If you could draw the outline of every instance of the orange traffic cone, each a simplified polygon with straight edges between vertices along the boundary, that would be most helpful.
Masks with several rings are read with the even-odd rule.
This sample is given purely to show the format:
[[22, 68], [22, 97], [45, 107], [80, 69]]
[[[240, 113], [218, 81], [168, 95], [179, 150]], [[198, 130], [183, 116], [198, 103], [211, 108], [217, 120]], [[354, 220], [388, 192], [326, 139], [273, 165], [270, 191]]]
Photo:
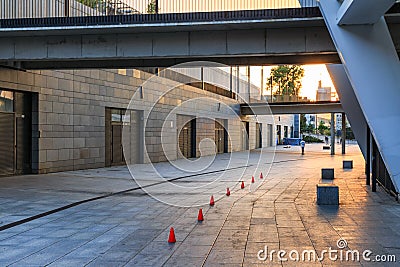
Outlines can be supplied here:
[[263, 179], [263, 175], [261, 171], [260, 178], [261, 179]]
[[244, 189], [245, 185], [244, 186], [244, 181], [242, 181], [241, 185], [241, 189]]
[[202, 209], [199, 209], [198, 217], [198, 221], [200, 222], [204, 220]]
[[230, 191], [228, 187], [227, 190], [226, 195], [229, 196], [230, 196]]
[[172, 228], [171, 226], [169, 236], [168, 243], [175, 243], [176, 241], [174, 230], [173, 226]]
[[214, 206], [215, 202], [214, 203], [214, 198], [212, 195], [210, 201], [210, 206]]
[[254, 183], [255, 182], [254, 177], [253, 175], [252, 178], [251, 182]]

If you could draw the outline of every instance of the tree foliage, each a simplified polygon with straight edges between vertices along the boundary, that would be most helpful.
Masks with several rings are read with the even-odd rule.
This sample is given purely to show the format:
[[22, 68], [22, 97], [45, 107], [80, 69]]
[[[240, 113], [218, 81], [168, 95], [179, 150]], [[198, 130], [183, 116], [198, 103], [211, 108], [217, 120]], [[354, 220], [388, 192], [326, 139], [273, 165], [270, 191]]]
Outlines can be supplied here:
[[301, 86], [302, 86], [301, 81], [304, 76], [304, 70], [302, 66], [298, 65], [281, 65], [271, 69], [270, 77], [268, 81], [267, 88], [272, 89], [274, 95], [294, 95], [298, 97]]
[[325, 125], [324, 121], [320, 121], [319, 125], [318, 126], [318, 132], [322, 135], [329, 135], [330, 128], [329, 127]]
[[156, 0], [153, 0], [148, 4], [147, 9], [147, 13], [150, 14], [154, 14], [158, 13], [156, 11]]
[[79, 2], [89, 7], [94, 8], [96, 7], [99, 1], [100, 0], [76, 0]]

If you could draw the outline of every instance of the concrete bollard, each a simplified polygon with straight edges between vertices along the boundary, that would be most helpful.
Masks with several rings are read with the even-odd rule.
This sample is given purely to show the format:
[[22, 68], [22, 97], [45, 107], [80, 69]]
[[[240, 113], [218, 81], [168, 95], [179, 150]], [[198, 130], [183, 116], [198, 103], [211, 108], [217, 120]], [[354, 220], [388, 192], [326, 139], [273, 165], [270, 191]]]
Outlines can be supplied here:
[[351, 160], [344, 160], [343, 163], [343, 169], [353, 169], [353, 161]]
[[317, 204], [320, 205], [339, 205], [339, 188], [337, 185], [331, 184], [318, 184], [317, 187]]
[[321, 178], [324, 179], [334, 179], [334, 169], [332, 168], [324, 168], [322, 169], [321, 170]]

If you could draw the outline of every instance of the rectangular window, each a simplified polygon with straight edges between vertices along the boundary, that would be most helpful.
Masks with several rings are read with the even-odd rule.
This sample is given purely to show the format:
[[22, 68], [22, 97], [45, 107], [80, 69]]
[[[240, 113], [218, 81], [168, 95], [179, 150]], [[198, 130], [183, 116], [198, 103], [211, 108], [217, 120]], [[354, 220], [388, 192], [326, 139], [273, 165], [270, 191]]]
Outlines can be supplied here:
[[116, 122], [120, 123], [122, 121], [121, 114], [121, 110], [119, 109], [112, 109], [111, 112], [111, 120], [112, 122]]
[[9, 91], [0, 90], [0, 111], [5, 112], [13, 112], [14, 110], [14, 93]]

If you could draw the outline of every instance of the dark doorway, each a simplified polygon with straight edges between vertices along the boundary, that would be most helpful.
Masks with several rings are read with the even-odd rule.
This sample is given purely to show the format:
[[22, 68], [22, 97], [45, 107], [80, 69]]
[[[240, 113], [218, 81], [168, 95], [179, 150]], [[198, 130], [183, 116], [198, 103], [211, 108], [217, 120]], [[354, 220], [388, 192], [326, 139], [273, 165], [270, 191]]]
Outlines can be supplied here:
[[242, 138], [243, 150], [249, 150], [249, 122], [243, 121], [242, 121], [243, 125], [242, 126]]
[[256, 148], [262, 148], [262, 124], [260, 123], [256, 123]]
[[276, 130], [277, 136], [277, 144], [281, 144], [282, 142], [282, 129], [281, 125], [277, 125], [277, 132]]

